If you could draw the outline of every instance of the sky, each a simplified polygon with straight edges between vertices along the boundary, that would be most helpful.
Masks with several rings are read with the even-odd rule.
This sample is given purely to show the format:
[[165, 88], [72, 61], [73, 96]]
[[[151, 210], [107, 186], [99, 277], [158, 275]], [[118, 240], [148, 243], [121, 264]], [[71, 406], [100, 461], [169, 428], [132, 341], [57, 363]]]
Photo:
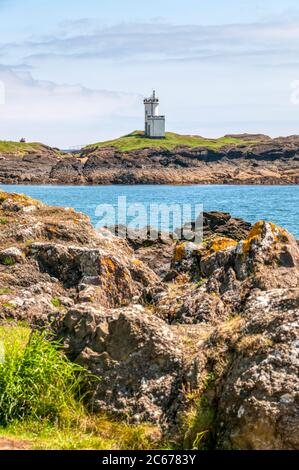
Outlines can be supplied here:
[[148, 3], [137, 0], [58, 0], [45, 1], [32, 0], [0, 0], [0, 140], [18, 140], [22, 137], [62, 148], [84, 145], [120, 136], [137, 129], [143, 129], [144, 121], [143, 99], [155, 88], [160, 99], [160, 112], [166, 115], [166, 126], [168, 131], [214, 137], [235, 133], [264, 133], [271, 136], [299, 134], [299, 6], [297, 0], [208, 0], [152, 0]]

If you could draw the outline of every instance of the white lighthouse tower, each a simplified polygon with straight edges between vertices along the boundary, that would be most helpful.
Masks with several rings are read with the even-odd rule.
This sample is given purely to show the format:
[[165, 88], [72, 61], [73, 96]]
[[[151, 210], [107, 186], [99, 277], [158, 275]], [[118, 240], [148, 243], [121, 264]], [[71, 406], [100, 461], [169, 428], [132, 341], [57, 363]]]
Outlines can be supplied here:
[[149, 98], [144, 99], [145, 111], [145, 136], [151, 138], [165, 138], [165, 115], [159, 115], [159, 99], [157, 98], [154, 89], [152, 96]]

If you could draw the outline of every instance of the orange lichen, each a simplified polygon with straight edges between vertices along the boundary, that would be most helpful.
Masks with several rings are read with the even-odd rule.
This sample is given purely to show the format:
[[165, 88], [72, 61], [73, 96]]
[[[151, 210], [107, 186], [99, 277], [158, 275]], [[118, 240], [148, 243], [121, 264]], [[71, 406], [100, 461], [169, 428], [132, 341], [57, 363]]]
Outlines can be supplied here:
[[227, 237], [217, 237], [207, 244], [207, 250], [204, 254], [205, 258], [219, 251], [223, 251], [229, 248], [233, 248], [237, 245], [237, 241], [229, 238]]
[[234, 240], [229, 238], [224, 237], [221, 237], [214, 239], [211, 244], [210, 248], [213, 252], [220, 251], [224, 250], [230, 247], [236, 246], [237, 244], [238, 243]]
[[31, 206], [35, 206], [39, 204], [39, 202], [35, 200], [28, 196], [22, 195], [24, 194], [9, 193], [1, 191], [0, 194], [0, 203], [9, 200], [13, 202], [22, 204], [25, 207]]
[[250, 249], [252, 242], [258, 238], [261, 235], [263, 226], [264, 226], [264, 221], [258, 221], [252, 228], [249, 233], [247, 238], [243, 241], [243, 243], [242, 247], [243, 253], [248, 253]]
[[106, 272], [106, 274], [108, 278], [114, 274], [116, 269], [116, 266], [114, 262], [110, 257], [106, 256], [102, 258], [101, 263], [101, 264], [104, 268]]
[[181, 242], [176, 245], [174, 251], [174, 261], [177, 262], [181, 261], [185, 256], [186, 252], [185, 250], [186, 244], [186, 242]]
[[[252, 243], [260, 237], [262, 233], [263, 227], [264, 227], [266, 222], [262, 220], [257, 222], [256, 222], [250, 231], [247, 238], [243, 241], [242, 249], [243, 253], [248, 253], [251, 247]], [[287, 232], [283, 229], [277, 226], [274, 223], [270, 222], [268, 223], [271, 228], [274, 238], [274, 243], [278, 242], [280, 240], [284, 241], [287, 240]]]
[[133, 259], [132, 262], [133, 265], [138, 267], [142, 265], [142, 262], [141, 261], [137, 259]]
[[271, 226], [272, 232], [275, 236], [275, 241], [277, 241], [280, 239], [282, 240], [280, 241], [285, 241], [289, 238], [288, 237], [287, 231], [271, 222], [269, 222], [270, 226]]

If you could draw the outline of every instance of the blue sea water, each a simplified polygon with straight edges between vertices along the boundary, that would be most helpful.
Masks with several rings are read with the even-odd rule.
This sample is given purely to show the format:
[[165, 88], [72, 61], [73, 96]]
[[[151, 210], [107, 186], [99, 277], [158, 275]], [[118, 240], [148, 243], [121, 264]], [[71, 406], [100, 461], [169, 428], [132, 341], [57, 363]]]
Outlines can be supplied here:
[[[183, 186], [161, 185], [125, 185], [89, 186], [62, 186], [44, 185], [40, 186], [26, 185], [0, 185], [0, 190], [25, 194], [51, 205], [71, 207], [88, 215], [94, 225], [103, 225], [107, 223], [107, 219], [101, 219], [96, 213], [96, 208], [101, 204], [112, 205], [116, 210], [119, 196], [126, 197], [127, 204], [143, 204], [148, 211], [151, 204], [198, 204], [202, 204], [205, 211], [215, 210], [229, 212], [234, 216], [253, 222], [262, 219], [271, 221], [287, 229], [299, 239], [299, 186], [272, 186], [228, 185], [191, 185]], [[116, 222], [111, 215], [111, 223]]]

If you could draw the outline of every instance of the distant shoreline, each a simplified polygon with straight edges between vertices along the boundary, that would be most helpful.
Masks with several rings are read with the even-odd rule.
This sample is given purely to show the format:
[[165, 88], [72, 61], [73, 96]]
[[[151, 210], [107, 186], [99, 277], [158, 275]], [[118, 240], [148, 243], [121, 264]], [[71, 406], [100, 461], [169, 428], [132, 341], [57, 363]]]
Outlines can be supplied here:
[[258, 185], [299, 185], [299, 136], [272, 139], [262, 135], [252, 135], [226, 136], [220, 139], [211, 140], [192, 136], [181, 136], [177, 134], [167, 133], [166, 138], [160, 141], [145, 138], [139, 133], [133, 133], [110, 142], [104, 142], [85, 147], [81, 152], [74, 154], [66, 154], [54, 148], [38, 144], [0, 142], [0, 183], [7, 184], [96, 185], [119, 184], [130, 185], [134, 184], [173, 185], [215, 184]]
[[233, 182], [217, 183], [139, 183], [105, 183], [101, 184], [97, 183], [87, 183], [69, 184], [62, 182], [49, 182], [45, 183], [27, 182], [0, 182], [0, 191], [2, 185], [9, 186], [54, 186], [77, 187], [90, 187], [121, 186], [179, 186], [220, 186], [263, 186], [267, 187], [276, 186], [298, 186], [299, 183], [287, 183], [283, 182], [279, 183], [247, 183], [237, 183]]

